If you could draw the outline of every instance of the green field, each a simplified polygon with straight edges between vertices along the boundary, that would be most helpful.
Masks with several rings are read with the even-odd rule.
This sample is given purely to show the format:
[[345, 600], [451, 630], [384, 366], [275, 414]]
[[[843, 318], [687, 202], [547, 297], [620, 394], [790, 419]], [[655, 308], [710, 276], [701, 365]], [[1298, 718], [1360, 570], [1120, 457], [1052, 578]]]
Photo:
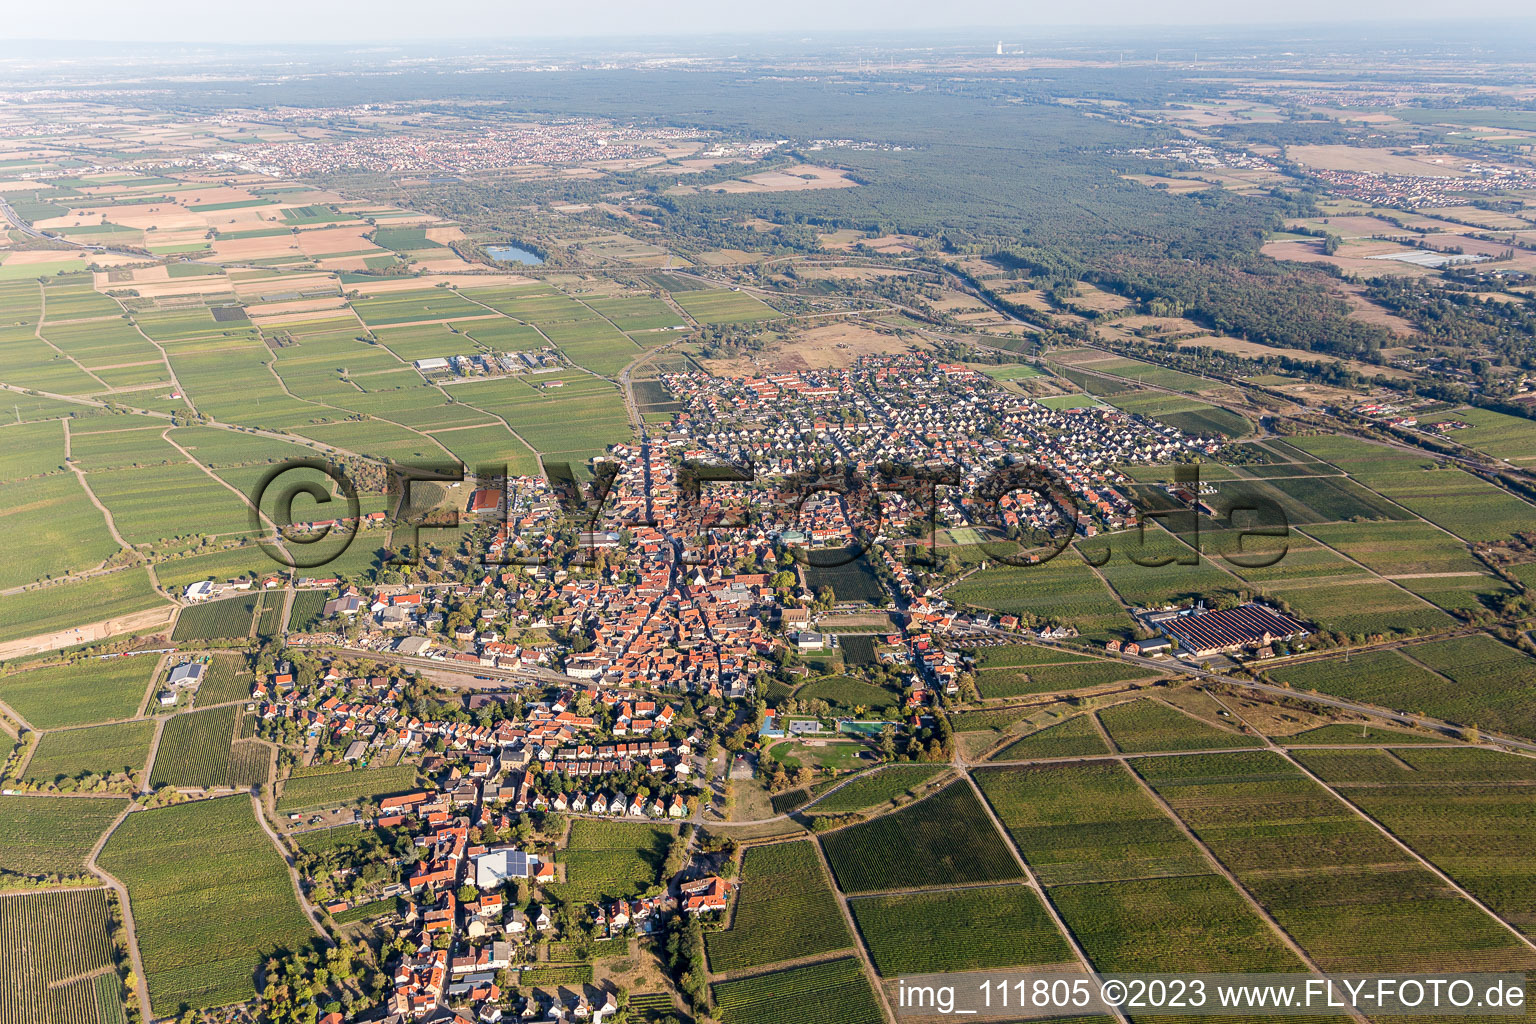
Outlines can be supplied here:
[[990, 760], [1019, 760], [1070, 757], [1111, 753], [1091, 715], [1083, 714], [1027, 735], [998, 751]]
[[747, 292], [720, 289], [683, 290], [673, 295], [674, 301], [698, 322], [708, 324], [732, 323], [776, 319], [783, 315]]
[[857, 958], [845, 958], [734, 981], [715, 983], [712, 988], [721, 1024], [780, 1024], [789, 1020], [799, 1024], [882, 1024], [884, 1016]]
[[1091, 569], [1069, 549], [1050, 561], [1030, 566], [995, 566], [977, 573], [948, 591], [947, 596], [958, 605], [973, 605], [1006, 614], [1027, 615], [1046, 622], [1072, 623], [1083, 633], [1125, 635], [1128, 639], [1131, 622], [1125, 612]]
[[862, 810], [882, 805], [917, 788], [946, 771], [946, 767], [929, 765], [892, 765], [857, 777], [821, 798], [809, 808], [810, 813], [837, 813]]
[[151, 784], [156, 787], [163, 785], [206, 788], [230, 785], [233, 766], [231, 756], [236, 726], [241, 710], [235, 705], [176, 715], [165, 724], [151, 774]]
[[38, 729], [53, 729], [128, 718], [134, 715], [144, 699], [155, 664], [152, 656], [105, 659], [86, 659], [67, 664], [34, 668], [0, 677], [0, 699]]
[[103, 868], [127, 885], [151, 999], [156, 1015], [179, 1013], [182, 1007], [201, 1008], [246, 1001], [255, 996], [255, 973], [265, 957], [276, 950], [305, 948], [315, 937], [297, 902], [282, 856], [258, 826], [250, 799], [244, 795], [132, 813], [107, 842], [99, 858]]
[[1036, 892], [1027, 886], [1005, 885], [941, 892], [916, 893], [855, 898], [848, 903], [878, 971], [884, 977], [912, 974], [964, 971], [1032, 965], [1075, 963], [1072, 950], [1055, 926]]
[[1473, 905], [1461, 897], [1277, 753], [1255, 752], [1138, 759], [1136, 768], [1274, 918], [1325, 971], [1425, 971], [1478, 962], [1480, 969], [1529, 969], [1536, 956]]
[[0, 642], [69, 629], [83, 622], [96, 622], [164, 605], [166, 600], [152, 589], [147, 572], [141, 568], [131, 568], [80, 581], [36, 588], [15, 594], [0, 596]]
[[1261, 917], [1252, 911], [1231, 884], [1219, 875], [1207, 874], [1056, 886], [1049, 891], [1049, 897], [1097, 970], [1109, 972], [1196, 972], [1200, 971], [1275, 972], [1303, 970], [1303, 966]]
[[740, 887], [730, 929], [705, 935], [710, 970], [720, 975], [812, 955], [851, 948], [852, 940], [813, 843], [806, 840], [748, 848], [743, 858]]
[[409, 791], [416, 785], [416, 770], [412, 764], [385, 768], [364, 768], [291, 778], [283, 783], [277, 806], [280, 812], [354, 803]]
[[[118, 997], [117, 974], [109, 971], [94, 979], [87, 975], [112, 966], [110, 911], [104, 888], [84, 891], [29, 893], [0, 900], [0, 947], [6, 954], [4, 969], [0, 969], [0, 1024], [118, 1024], [123, 1016]], [[98, 1011], [98, 992], [111, 997]], [[70, 978], [81, 979], [66, 985], [61, 983]]]
[[1256, 737], [1233, 733], [1202, 722], [1155, 700], [1143, 699], [1101, 710], [1097, 713], [1112, 741], [1124, 752], [1147, 752], [1260, 746], [1263, 742]]
[[104, 774], [139, 771], [144, 768], [154, 730], [154, 723], [149, 721], [132, 721], [115, 724], [44, 733], [28, 765], [26, 775], [30, 780], [51, 781], [60, 778], [73, 778], [89, 773]]
[[8, 557], [0, 568], [0, 589], [18, 586], [42, 579], [97, 567], [118, 550], [99, 511], [92, 505], [73, 474], [55, 473], [0, 485], [0, 527], [8, 541]]
[[901, 703], [901, 694], [891, 689], [845, 675], [838, 675], [815, 679], [799, 688], [795, 695], [798, 700], [819, 700], [848, 709], [863, 708], [869, 711], [882, 712], [895, 708]]
[[1209, 869], [1197, 849], [1144, 791], [1127, 769], [1113, 760], [982, 769], [974, 773], [980, 787], [1042, 884], [1095, 882], [1201, 873]]
[[562, 856], [566, 867], [566, 881], [557, 886], [557, 891], [567, 900], [588, 900], [639, 895], [652, 889], [657, 883], [662, 865], [674, 834], [673, 827], [629, 822], [605, 822], [578, 818], [572, 825], [567, 848]]
[[986, 669], [976, 672], [977, 689], [983, 698], [1005, 698], [1032, 694], [1073, 690], [1106, 685], [1113, 683], [1155, 678], [1159, 673], [1139, 666], [1113, 661], [1083, 661], [1063, 664], [1031, 666], [1027, 670], [1011, 669]]
[[[826, 834], [821, 840], [842, 891], [850, 893], [972, 882], [1011, 880], [1022, 876], [1021, 871], [969, 787], [962, 781], [896, 812]], [[891, 856], [898, 849], [902, 856]]]
[[1478, 635], [1412, 645], [1398, 650], [1376, 651], [1273, 669], [1270, 677], [1299, 689], [1328, 693], [1403, 711], [1419, 712], [1458, 723], [1524, 736], [1536, 734], [1536, 660], [1492, 638]]
[[1432, 456], [1389, 448], [1338, 434], [1294, 438], [1289, 442], [1307, 452], [1334, 463], [1363, 484], [1468, 541], [1481, 542], [1500, 540], [1519, 530], [1527, 529], [1532, 517], [1532, 505], [1457, 468], [1439, 468]]
[[111, 822], [128, 804], [122, 798], [22, 796], [0, 796], [0, 871], [27, 875], [84, 874], [84, 861], [95, 843]]
[[[1399, 756], [1393, 764], [1382, 766], [1378, 757], [1352, 762], [1338, 758], [1328, 759], [1328, 779], [1346, 797], [1526, 935], [1536, 934], [1536, 844], [1528, 791], [1534, 768], [1527, 760], [1480, 751], [1455, 750], [1435, 753], [1480, 755], [1472, 765], [1450, 764], [1448, 772], [1438, 764], [1415, 757], [1416, 765]], [[1434, 781], [1420, 777], [1425, 774], [1442, 776]]]
[[180, 611], [172, 638], [178, 642], [219, 639], [240, 639], [250, 636], [262, 594], [248, 592], [232, 597], [189, 606]]

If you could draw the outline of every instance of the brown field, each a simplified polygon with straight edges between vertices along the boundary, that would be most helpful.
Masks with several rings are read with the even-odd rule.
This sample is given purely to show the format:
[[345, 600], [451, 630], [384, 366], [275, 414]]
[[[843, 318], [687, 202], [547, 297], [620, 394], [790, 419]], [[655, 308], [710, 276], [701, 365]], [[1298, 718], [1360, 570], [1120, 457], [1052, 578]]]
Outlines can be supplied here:
[[851, 229], [843, 229], [835, 232], [819, 235], [821, 246], [826, 249], [847, 250], [866, 238], [864, 232]]
[[348, 308], [345, 299], [339, 296], [327, 296], [316, 298], [281, 302], [246, 305], [246, 312], [254, 320], [265, 318], [292, 317], [296, 314], [306, 314], [315, 312], [344, 310]]
[[836, 169], [806, 164], [801, 164], [781, 170], [765, 172], [747, 177], [710, 186], [701, 186], [699, 190], [732, 193], [786, 192], [819, 189], [856, 187], [857, 183], [848, 178], [844, 172]]
[[798, 268], [797, 273], [802, 280], [832, 280], [871, 281], [897, 277], [908, 276], [909, 272], [896, 269], [879, 267], [819, 267], [805, 266]]
[[[1425, 213], [1436, 216], [1453, 218], [1493, 230], [1528, 229], [1532, 227], [1532, 223], [1510, 214], [1480, 209], [1473, 206], [1455, 206], [1425, 209]], [[1463, 225], [1447, 225], [1447, 229], [1453, 231], [1465, 229]]]
[[1470, 161], [1465, 158], [1448, 155], [1400, 156], [1387, 149], [1372, 149], [1341, 145], [1288, 146], [1287, 155], [1299, 163], [1317, 169], [1366, 172], [1370, 173], [1420, 176], [1462, 176], [1468, 173], [1464, 168]]
[[1286, 230], [1294, 230], [1298, 227], [1321, 230], [1338, 235], [1343, 239], [1368, 238], [1373, 235], [1383, 235], [1395, 237], [1410, 237], [1412, 233], [1382, 219], [1367, 215], [1346, 215], [1292, 220], [1286, 223]]
[[768, 254], [749, 252], [738, 249], [720, 249], [698, 254], [697, 261], [701, 264], [707, 266], [720, 266], [754, 262]]
[[363, 236], [373, 229], [365, 225], [321, 228], [301, 231], [297, 237], [299, 248], [305, 255], [320, 256], [335, 253], [350, 253], [366, 251], [382, 254], [386, 252]]
[[1122, 178], [1150, 187], [1164, 186], [1168, 191], [1179, 192], [1199, 191], [1215, 187], [1211, 182], [1195, 178], [1169, 177], [1156, 175], [1134, 174], [1122, 175]]
[[217, 239], [212, 242], [212, 251], [219, 259], [233, 261], [263, 259], [301, 255], [301, 250], [291, 233], [264, 237], [236, 239]]
[[323, 273], [300, 273], [288, 274], [278, 277], [266, 276], [260, 272], [255, 276], [237, 274], [233, 276], [234, 290], [242, 299], [257, 298], [264, 295], [275, 295], [324, 289], [335, 291], [338, 287], [336, 278], [332, 275]]
[[1339, 255], [1327, 256], [1319, 251], [1317, 242], [1276, 241], [1267, 243], [1261, 248], [1262, 253], [1278, 260], [1308, 263], [1326, 263], [1366, 277], [1389, 275], [1422, 276], [1433, 272], [1411, 264], [1387, 260], [1368, 260], [1361, 257], [1382, 252], [1409, 251], [1402, 247], [1386, 243], [1362, 245], [1352, 250], [1354, 255], [1345, 255], [1346, 251], [1357, 243], [1350, 243], [1340, 249]]
[[727, 359], [700, 360], [712, 374], [731, 376], [822, 368], [850, 367], [861, 355], [894, 354], [926, 348], [923, 344], [879, 332], [858, 321], [838, 321], [799, 331], [792, 337], [777, 339], [761, 351]]

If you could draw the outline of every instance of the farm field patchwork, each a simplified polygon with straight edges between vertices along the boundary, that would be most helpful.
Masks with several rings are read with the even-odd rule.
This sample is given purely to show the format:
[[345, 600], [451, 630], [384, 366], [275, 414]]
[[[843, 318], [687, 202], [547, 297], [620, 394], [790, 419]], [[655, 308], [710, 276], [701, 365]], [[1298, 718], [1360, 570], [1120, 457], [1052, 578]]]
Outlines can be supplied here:
[[206, 788], [231, 785], [231, 751], [241, 710], [238, 706], [226, 706], [176, 715], [165, 724], [151, 773], [151, 784]]
[[[956, 883], [1011, 880], [1023, 875], [969, 786], [962, 781], [896, 812], [823, 835], [822, 843], [842, 891], [852, 893]], [[889, 854], [897, 849], [905, 852], [897, 859]]]
[[1210, 869], [1197, 849], [1149, 797], [1126, 768], [1114, 760], [978, 769], [974, 777], [1041, 884], [1080, 883], [1203, 873]]
[[1398, 650], [1369, 652], [1270, 670], [1271, 677], [1300, 689], [1311, 689], [1405, 711], [1418, 711], [1454, 722], [1525, 736], [1536, 735], [1536, 660], [1488, 636], [1476, 635], [1411, 645]]
[[567, 847], [562, 856], [566, 870], [565, 881], [556, 887], [565, 899], [588, 900], [639, 895], [655, 885], [668, 849], [675, 833], [673, 827], [629, 822], [607, 822], [578, 819], [572, 825]]
[[111, 822], [127, 805], [126, 798], [106, 797], [83, 797], [61, 798], [44, 796], [0, 795], [0, 871], [35, 876], [84, 873], [84, 861], [95, 843]]
[[722, 1024], [777, 1024], [784, 1021], [794, 1021], [798, 1024], [882, 1024], [884, 1016], [857, 959], [845, 958], [734, 981], [720, 982], [712, 986]]
[[948, 972], [1031, 965], [1075, 963], [1074, 955], [1033, 889], [1020, 885], [1003, 885], [953, 891], [870, 896], [851, 899], [849, 905], [879, 974], [886, 978], [906, 974]]
[[1536, 959], [1500, 926], [1425, 869], [1279, 754], [1263, 752], [1138, 759], [1136, 768], [1285, 929], [1327, 971], [1427, 971], [1434, 965], [1482, 963], [1523, 970]]
[[812, 841], [797, 841], [748, 848], [742, 860], [741, 882], [729, 931], [707, 932], [706, 941], [710, 970], [718, 974], [738, 971], [812, 955], [850, 948], [853, 942]]
[[151, 657], [103, 659], [92, 659], [28, 669], [0, 677], [0, 699], [38, 729], [52, 729], [133, 717], [143, 700], [156, 664]]
[[108, 841], [99, 858], [102, 866], [125, 884], [129, 892], [150, 998], [157, 1014], [176, 1014], [184, 1007], [196, 1009], [246, 1001], [255, 995], [255, 973], [265, 956], [278, 949], [302, 950], [315, 936], [298, 904], [282, 857], [258, 825], [250, 798], [238, 796], [137, 812], [128, 816]]

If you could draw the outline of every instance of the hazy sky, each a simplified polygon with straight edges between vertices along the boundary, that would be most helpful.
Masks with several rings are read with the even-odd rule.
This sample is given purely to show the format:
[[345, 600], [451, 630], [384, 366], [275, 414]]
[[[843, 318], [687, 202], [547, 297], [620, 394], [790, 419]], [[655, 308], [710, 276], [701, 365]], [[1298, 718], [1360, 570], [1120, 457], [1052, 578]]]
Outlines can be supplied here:
[[[10, 1], [0, 19], [0, 39], [325, 43], [516, 39], [557, 36], [673, 35], [688, 33], [795, 33], [1015, 27], [1022, 43], [1030, 26], [1222, 25], [1283, 22], [1402, 21], [1455, 16], [1440, 0], [1184, 0], [1088, 0], [1076, 3], [1042, 0], [780, 0], [758, 4], [727, 0], [514, 0], [346, 0], [76, 0], [63, 4]], [[1531, 17], [1529, 0], [1486, 0], [1475, 7], [1478, 18]]]

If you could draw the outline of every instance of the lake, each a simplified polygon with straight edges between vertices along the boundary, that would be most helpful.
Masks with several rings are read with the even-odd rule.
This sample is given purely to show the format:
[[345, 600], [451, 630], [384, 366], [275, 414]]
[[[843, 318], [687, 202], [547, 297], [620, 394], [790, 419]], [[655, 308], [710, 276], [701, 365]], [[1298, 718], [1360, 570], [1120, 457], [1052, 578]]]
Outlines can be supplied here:
[[485, 246], [486, 251], [493, 260], [499, 262], [514, 262], [526, 265], [538, 265], [544, 262], [537, 254], [519, 247], [508, 245], [503, 246]]

